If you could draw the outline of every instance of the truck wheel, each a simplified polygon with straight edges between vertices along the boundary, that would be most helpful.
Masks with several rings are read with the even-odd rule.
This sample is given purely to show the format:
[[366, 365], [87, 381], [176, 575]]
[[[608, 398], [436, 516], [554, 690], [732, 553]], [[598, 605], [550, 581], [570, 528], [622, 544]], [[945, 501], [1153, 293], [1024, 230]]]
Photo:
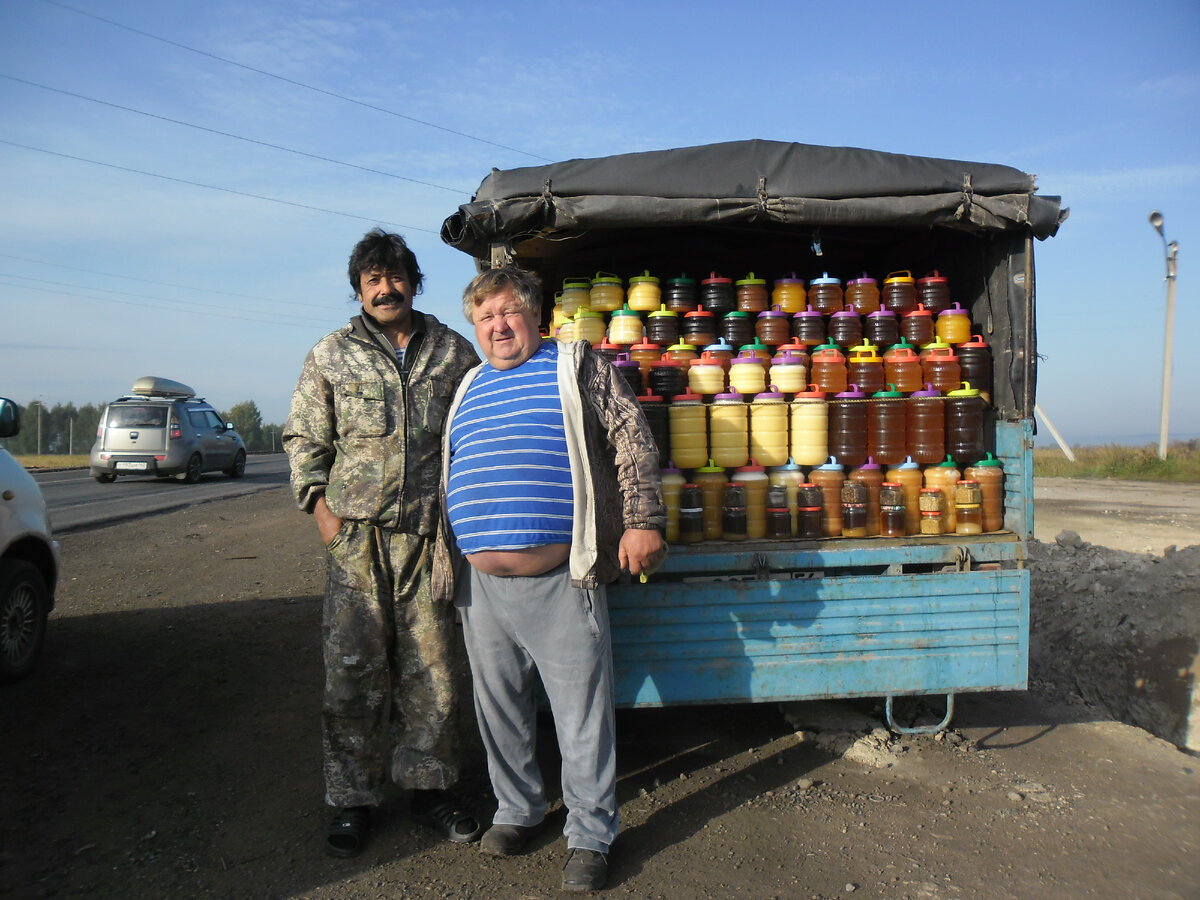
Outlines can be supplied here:
[[24, 560], [7, 560], [0, 563], [0, 683], [7, 683], [27, 675], [33, 670], [44, 641], [49, 604], [49, 595], [42, 575], [34, 565]]
[[231, 478], [236, 479], [243, 477], [246, 463], [246, 454], [239, 450], [235, 457], [233, 464], [227, 473]]
[[93, 476], [98, 483], [111, 483], [115, 482], [117, 475], [110, 473], [100, 473]]
[[199, 453], [194, 453], [189, 459], [183, 477], [183, 481], [188, 484], [194, 484], [199, 482], [202, 472], [202, 459]]

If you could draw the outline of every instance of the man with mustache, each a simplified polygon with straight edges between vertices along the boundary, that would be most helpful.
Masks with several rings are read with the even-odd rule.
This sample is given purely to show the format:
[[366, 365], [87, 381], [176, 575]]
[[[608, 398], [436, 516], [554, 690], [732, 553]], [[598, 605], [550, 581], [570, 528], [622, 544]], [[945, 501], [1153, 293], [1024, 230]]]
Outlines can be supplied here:
[[454, 613], [451, 603], [434, 601], [431, 590], [432, 547], [438, 526], [441, 438], [449, 403], [463, 374], [479, 362], [470, 342], [412, 304], [424, 277], [403, 238], [375, 228], [354, 247], [347, 272], [362, 313], [317, 343], [307, 356], [295, 390], [283, 440], [292, 469], [291, 482], [300, 508], [313, 515], [327, 551], [328, 573], [322, 627], [325, 681], [322, 717], [326, 802], [333, 810], [325, 851], [340, 858], [357, 855], [367, 844], [371, 827], [370, 810], [385, 800], [391, 784], [411, 790], [410, 812], [449, 840], [466, 843], [480, 837], [480, 823], [443, 792], [458, 780], [457, 699], [451, 668]]

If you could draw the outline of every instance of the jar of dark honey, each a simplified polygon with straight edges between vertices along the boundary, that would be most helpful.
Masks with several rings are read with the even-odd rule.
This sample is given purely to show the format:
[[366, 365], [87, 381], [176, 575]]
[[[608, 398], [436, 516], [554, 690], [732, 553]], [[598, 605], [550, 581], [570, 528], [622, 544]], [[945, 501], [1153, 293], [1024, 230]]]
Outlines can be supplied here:
[[746, 277], [736, 282], [736, 301], [738, 310], [755, 315], [767, 309], [769, 305], [769, 298], [765, 279], [757, 278], [754, 272], [750, 272]]
[[880, 291], [876, 280], [864, 273], [860, 278], [848, 280], [845, 287], [844, 298], [846, 308], [852, 309], [862, 316], [866, 316], [880, 308]]
[[827, 332], [824, 315], [818, 310], [810, 306], [805, 309], [793, 314], [791, 321], [791, 334], [806, 346], [812, 348], [823, 344], [827, 339]]
[[864, 338], [883, 350], [897, 343], [900, 339], [898, 318], [896, 314], [890, 310], [880, 309], [868, 314], [864, 317], [863, 328]]
[[700, 309], [684, 313], [681, 331], [681, 340], [698, 348], [704, 347], [714, 342], [717, 337], [716, 319], [713, 313], [707, 310]]
[[668, 309], [665, 305], [660, 305], [659, 310], [648, 312], [646, 319], [646, 334], [649, 341], [664, 346], [669, 346], [679, 341], [681, 336], [680, 313]]
[[711, 272], [710, 277], [702, 280], [700, 287], [700, 307], [718, 317], [722, 317], [737, 308], [732, 279], [718, 275], [716, 272]]
[[828, 339], [832, 342], [837, 344], [845, 351], [862, 342], [863, 334], [861, 319], [858, 313], [852, 309], [843, 309], [831, 314], [828, 321]]
[[901, 315], [914, 309], [917, 304], [917, 298], [915, 280], [908, 269], [889, 273], [885, 279], [881, 295], [881, 307]]
[[831, 276], [826, 272], [821, 277], [812, 279], [809, 285], [808, 298], [809, 306], [825, 315], [829, 315], [844, 308], [844, 293], [840, 280]]
[[789, 316], [778, 307], [762, 311], [758, 314], [755, 327], [756, 337], [763, 343], [773, 348], [786, 343], [791, 339]]
[[923, 347], [936, 339], [935, 324], [932, 314], [919, 303], [916, 307], [901, 316], [900, 327], [901, 336], [910, 343], [918, 347]]
[[951, 306], [951, 301], [947, 278], [940, 275], [938, 271], [934, 271], [917, 280], [917, 289], [918, 301], [935, 316]]
[[667, 310], [681, 314], [697, 309], [699, 302], [696, 280], [683, 275], [668, 279], [663, 286], [662, 293], [663, 304]]
[[734, 346], [740, 347], [754, 339], [754, 318], [750, 313], [739, 310], [734, 310], [725, 314], [720, 321], [720, 336]]

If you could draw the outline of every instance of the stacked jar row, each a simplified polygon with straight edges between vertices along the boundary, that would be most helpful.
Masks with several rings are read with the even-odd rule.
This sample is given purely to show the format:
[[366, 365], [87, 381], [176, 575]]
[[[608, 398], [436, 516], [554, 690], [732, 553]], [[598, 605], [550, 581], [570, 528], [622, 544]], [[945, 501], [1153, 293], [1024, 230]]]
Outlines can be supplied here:
[[921, 534], [973, 534], [1003, 530], [1003, 472], [999, 462], [989, 454], [961, 472], [951, 460], [923, 469], [911, 460], [887, 470], [873, 462], [848, 469], [832, 461], [807, 471], [792, 462], [774, 468], [754, 463], [728, 470], [712, 462], [685, 473], [670, 463], [661, 471], [667, 514], [666, 540], [686, 544], [707, 540], [745, 540], [838, 537], [898, 537]]
[[840, 465], [857, 466], [871, 460], [884, 465], [898, 464], [909, 458], [919, 464], [939, 463], [948, 458], [959, 465], [971, 464], [987, 454], [983, 404], [977, 391], [965, 389], [943, 396], [934, 391], [920, 391], [907, 398], [894, 391], [881, 391], [870, 397], [856, 391], [845, 391], [831, 397], [816, 389], [797, 393], [790, 402], [774, 389], [748, 397], [735, 389], [715, 395], [710, 401], [688, 389], [668, 399], [649, 390], [637, 394], [662, 460], [670, 459], [683, 468], [694, 469], [712, 461], [724, 468], [738, 468], [753, 459], [765, 466], [778, 466], [790, 461], [803, 466], [822, 465], [831, 458]]
[[909, 396], [924, 389], [946, 394], [962, 390], [976, 390], [985, 404], [991, 400], [991, 351], [981, 342], [954, 348], [936, 341], [921, 351], [903, 341], [881, 354], [872, 343], [861, 343], [845, 355], [836, 345], [826, 344], [811, 351], [795, 341], [774, 350], [757, 343], [745, 345], [735, 355], [734, 346], [719, 341], [699, 352], [688, 344], [677, 344], [665, 349], [649, 341], [634, 345], [627, 351], [603, 341], [594, 348], [620, 369], [636, 393], [648, 389], [669, 399], [686, 388], [709, 399], [731, 389], [748, 396], [770, 389], [782, 393], [787, 400], [811, 388], [832, 396], [850, 390], [869, 396], [884, 390]]

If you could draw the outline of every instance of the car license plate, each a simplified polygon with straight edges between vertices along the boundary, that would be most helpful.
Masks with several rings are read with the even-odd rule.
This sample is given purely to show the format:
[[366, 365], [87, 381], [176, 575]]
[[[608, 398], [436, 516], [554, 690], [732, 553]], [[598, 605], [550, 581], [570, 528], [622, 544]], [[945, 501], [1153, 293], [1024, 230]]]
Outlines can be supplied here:
[[120, 461], [115, 464], [115, 468], [119, 470], [134, 470], [145, 471], [148, 467], [148, 463], [135, 461]]

